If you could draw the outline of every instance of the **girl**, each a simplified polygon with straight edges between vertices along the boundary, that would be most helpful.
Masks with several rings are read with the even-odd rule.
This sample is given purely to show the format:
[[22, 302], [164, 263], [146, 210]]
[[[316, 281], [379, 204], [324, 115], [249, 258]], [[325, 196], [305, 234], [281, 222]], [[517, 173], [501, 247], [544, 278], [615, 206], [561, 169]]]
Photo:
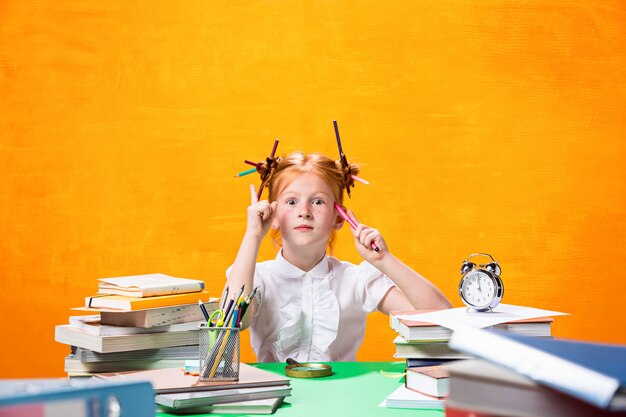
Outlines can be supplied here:
[[[450, 302], [433, 284], [404, 264], [390, 253], [380, 232], [357, 221], [351, 211], [347, 213], [359, 226], [352, 231], [357, 251], [365, 261], [356, 265], [326, 255], [326, 248], [331, 247], [336, 233], [344, 224], [344, 220], [334, 208], [334, 202], [342, 206], [344, 189], [353, 186], [352, 175], [358, 175], [358, 167], [348, 164], [343, 171], [340, 163], [320, 154], [293, 153], [282, 159], [278, 158], [260, 166], [259, 171], [269, 188], [269, 200], [258, 201], [255, 189], [251, 186], [251, 203], [247, 211], [247, 228], [234, 263], [227, 271], [227, 287], [237, 289], [245, 285], [246, 293], [257, 287], [257, 292], [244, 317], [242, 328], [250, 326], [251, 343], [258, 362], [284, 361], [288, 356], [301, 362], [320, 361], [356, 361], [356, 353], [363, 340], [367, 314], [377, 310], [387, 314], [393, 310], [450, 308]], [[281, 247], [275, 260], [257, 263], [258, 249], [270, 226]], [[372, 242], [378, 247], [379, 251], [372, 250]]]

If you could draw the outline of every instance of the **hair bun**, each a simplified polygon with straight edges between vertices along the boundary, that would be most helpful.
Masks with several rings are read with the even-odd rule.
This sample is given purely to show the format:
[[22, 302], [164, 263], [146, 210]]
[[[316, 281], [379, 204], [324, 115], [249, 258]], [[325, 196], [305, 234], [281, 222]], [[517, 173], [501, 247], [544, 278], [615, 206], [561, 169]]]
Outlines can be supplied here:
[[339, 161], [336, 161], [338, 168], [341, 171], [343, 179], [343, 185], [346, 190], [348, 197], [351, 197], [350, 187], [354, 187], [354, 180], [353, 175], [355, 176], [359, 174], [359, 169], [357, 165], [349, 163], [344, 154]]
[[260, 162], [257, 167], [257, 171], [260, 175], [261, 179], [261, 186], [264, 186], [271, 178], [275, 172], [278, 166], [281, 161], [281, 157], [267, 157], [265, 162]]

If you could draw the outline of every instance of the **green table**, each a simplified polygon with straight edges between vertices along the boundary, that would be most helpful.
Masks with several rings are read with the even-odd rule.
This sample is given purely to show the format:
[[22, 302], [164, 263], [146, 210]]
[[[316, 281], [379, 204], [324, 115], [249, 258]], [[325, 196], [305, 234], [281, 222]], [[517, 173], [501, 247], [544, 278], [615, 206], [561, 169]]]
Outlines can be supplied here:
[[[327, 363], [333, 367], [333, 375], [328, 377], [307, 379], [291, 378], [292, 393], [291, 397], [286, 397], [284, 402], [274, 415], [278, 417], [303, 416], [382, 416], [443, 417], [443, 410], [389, 409], [378, 406], [389, 394], [401, 384], [402, 379], [398, 377], [391, 378], [380, 374], [380, 370], [399, 373], [404, 372], [405, 362], [401, 362], [345, 362]], [[284, 363], [263, 363], [254, 365], [262, 369], [284, 375]], [[171, 414], [157, 414], [161, 416], [171, 416]], [[217, 414], [207, 414], [207, 416], [214, 416]]]

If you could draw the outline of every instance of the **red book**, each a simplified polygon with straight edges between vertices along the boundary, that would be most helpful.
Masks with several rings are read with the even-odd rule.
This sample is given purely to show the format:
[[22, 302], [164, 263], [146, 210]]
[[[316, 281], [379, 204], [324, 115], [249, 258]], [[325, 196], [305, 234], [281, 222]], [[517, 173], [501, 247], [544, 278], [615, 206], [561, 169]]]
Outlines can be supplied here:
[[406, 371], [405, 386], [410, 389], [435, 398], [443, 398], [448, 395], [449, 387], [449, 377], [448, 373], [443, 366], [423, 366], [425, 367], [407, 368]]
[[475, 411], [468, 409], [458, 407], [453, 405], [448, 401], [447, 401], [445, 405], [445, 416], [448, 417], [509, 417], [504, 414], [494, 414]]

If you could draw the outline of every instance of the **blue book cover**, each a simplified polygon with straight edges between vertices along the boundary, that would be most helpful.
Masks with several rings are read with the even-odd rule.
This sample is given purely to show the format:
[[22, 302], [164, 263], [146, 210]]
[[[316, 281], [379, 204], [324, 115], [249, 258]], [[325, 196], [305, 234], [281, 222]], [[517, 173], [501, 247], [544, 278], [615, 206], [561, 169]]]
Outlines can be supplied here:
[[65, 415], [75, 417], [103, 417], [118, 416], [153, 417], [155, 413], [154, 390], [149, 382], [124, 382], [114, 383], [92, 380], [85, 381], [62, 379], [9, 379], [0, 381], [0, 415]]
[[454, 332], [449, 343], [450, 348], [487, 360], [510, 369], [535, 381], [602, 408], [619, 411], [626, 410], [626, 345], [606, 344], [560, 339], [533, 338], [501, 332], [467, 327]]
[[526, 337], [498, 332], [498, 333], [535, 348], [554, 355], [566, 360], [580, 365], [584, 367], [614, 378], [619, 382], [620, 387], [626, 387], [626, 346], [622, 345], [586, 342], [562, 339], [546, 339]]

